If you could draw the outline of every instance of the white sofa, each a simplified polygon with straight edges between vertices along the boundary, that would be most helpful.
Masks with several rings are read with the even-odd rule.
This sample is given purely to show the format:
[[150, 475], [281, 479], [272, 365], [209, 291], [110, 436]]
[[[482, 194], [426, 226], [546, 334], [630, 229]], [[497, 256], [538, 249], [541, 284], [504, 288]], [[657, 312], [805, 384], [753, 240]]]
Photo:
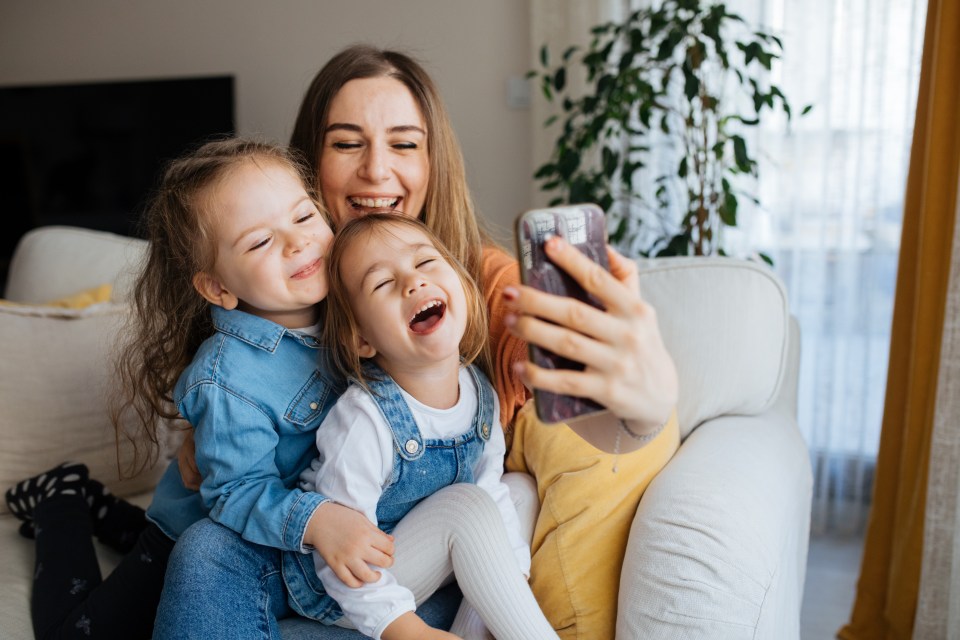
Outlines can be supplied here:
[[[662, 331], [679, 369], [681, 392], [679, 415], [684, 440], [677, 454], [647, 489], [635, 518], [620, 589], [618, 638], [797, 639], [807, 550], [812, 479], [807, 449], [796, 425], [796, 393], [799, 340], [781, 282], [764, 266], [725, 258], [642, 261], [642, 292], [657, 308]], [[0, 491], [16, 481], [67, 459], [87, 461], [95, 478], [116, 479], [115, 448], [102, 399], [111, 379], [108, 355], [125, 313], [132, 275], [145, 243], [107, 233], [53, 226], [31, 232], [21, 240], [10, 268], [5, 297], [25, 305], [0, 307], [0, 430], [5, 444], [0, 453]], [[0, 517], [0, 638], [30, 638], [29, 597], [33, 563], [32, 542], [17, 535], [18, 522], [5, 512]], [[108, 282], [114, 284], [114, 301], [80, 310], [53, 310], [37, 304]], [[125, 483], [110, 482], [115, 491], [146, 505], [157, 471]], [[117, 555], [98, 545], [105, 571], [117, 561]]]

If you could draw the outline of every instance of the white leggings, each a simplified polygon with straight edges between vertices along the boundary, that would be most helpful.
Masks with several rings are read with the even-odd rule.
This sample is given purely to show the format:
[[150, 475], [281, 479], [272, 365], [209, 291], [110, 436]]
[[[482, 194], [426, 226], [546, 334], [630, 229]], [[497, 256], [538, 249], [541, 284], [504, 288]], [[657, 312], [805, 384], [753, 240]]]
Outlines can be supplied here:
[[[492, 498], [481, 489], [470, 484], [456, 484], [441, 490], [412, 509], [395, 528], [395, 562], [390, 570], [399, 582], [411, 590], [419, 605], [454, 576], [464, 594], [464, 599], [450, 632], [466, 640], [481, 640], [491, 638], [484, 626], [499, 640], [522, 639], [538, 640], [557, 637], [538, 605], [516, 562], [501, 516]], [[524, 539], [531, 540], [539, 506], [535, 482], [528, 474], [513, 473], [503, 475], [517, 509]]]

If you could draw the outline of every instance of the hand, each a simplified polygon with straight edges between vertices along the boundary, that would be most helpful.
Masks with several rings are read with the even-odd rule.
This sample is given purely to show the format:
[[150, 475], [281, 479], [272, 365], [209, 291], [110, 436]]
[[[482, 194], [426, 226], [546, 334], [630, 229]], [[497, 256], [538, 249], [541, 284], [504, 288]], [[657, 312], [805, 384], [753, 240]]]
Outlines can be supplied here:
[[451, 633], [433, 628], [429, 626], [413, 612], [407, 612], [402, 614], [387, 626], [381, 634], [382, 640], [458, 640], [458, 636]]
[[185, 433], [183, 440], [177, 452], [177, 458], [180, 475], [184, 486], [195, 491], [199, 491], [202, 480], [202, 477], [196, 464], [195, 451], [195, 442], [193, 429], [187, 429]]
[[522, 339], [584, 364], [584, 371], [542, 369], [530, 362], [517, 363], [518, 373], [529, 387], [590, 398], [610, 409], [616, 417], [630, 421], [631, 429], [638, 433], [650, 432], [666, 420], [677, 402], [678, 384], [674, 362], [663, 343], [654, 309], [640, 297], [637, 265], [608, 247], [609, 273], [560, 238], [555, 236], [546, 242], [545, 249], [549, 258], [601, 301], [607, 311], [602, 311], [575, 299], [548, 294], [526, 286], [504, 289], [504, 295], [514, 314], [506, 320], [511, 331]]
[[392, 566], [394, 549], [393, 538], [380, 530], [360, 512], [345, 506], [329, 501], [322, 504], [316, 509], [308, 522], [304, 538], [305, 543], [314, 547], [340, 580], [349, 587], [356, 588], [365, 583], [376, 582], [380, 577], [380, 573], [371, 569], [367, 563], [386, 568]]

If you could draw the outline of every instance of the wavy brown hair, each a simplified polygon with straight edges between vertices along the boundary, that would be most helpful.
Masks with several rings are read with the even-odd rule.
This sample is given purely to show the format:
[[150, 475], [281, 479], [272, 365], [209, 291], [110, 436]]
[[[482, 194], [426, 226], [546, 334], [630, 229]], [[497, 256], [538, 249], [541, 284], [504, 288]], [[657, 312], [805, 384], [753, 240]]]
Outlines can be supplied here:
[[118, 449], [124, 441], [132, 445], [133, 457], [121, 471], [121, 476], [132, 476], [155, 463], [159, 454], [159, 426], [164, 419], [171, 420], [179, 417], [172, 398], [172, 389], [203, 341], [214, 333], [208, 304], [195, 289], [192, 282], [195, 273], [212, 270], [216, 260], [216, 240], [213, 224], [216, 203], [212, 197], [215, 187], [242, 163], [277, 163], [290, 169], [307, 185], [308, 168], [295, 154], [279, 146], [260, 141], [240, 138], [227, 138], [208, 142], [168, 164], [144, 212], [142, 224], [148, 244], [146, 256], [136, 280], [131, 303], [132, 311], [116, 362], [120, 384], [112, 400], [111, 417], [116, 431]]
[[356, 242], [377, 235], [391, 235], [391, 227], [406, 226], [417, 230], [424, 234], [458, 276], [464, 289], [467, 306], [467, 323], [459, 345], [461, 357], [466, 364], [476, 361], [487, 376], [492, 376], [487, 364], [488, 334], [487, 309], [479, 287], [465, 268], [426, 225], [414, 218], [400, 214], [372, 213], [352, 220], [340, 229], [334, 238], [328, 263], [329, 291], [324, 330], [324, 342], [329, 348], [335, 375], [344, 383], [352, 379], [365, 386], [369, 377], [364, 371], [358, 349], [358, 322], [351, 305], [350, 293], [347, 288], [342, 267], [343, 254]]

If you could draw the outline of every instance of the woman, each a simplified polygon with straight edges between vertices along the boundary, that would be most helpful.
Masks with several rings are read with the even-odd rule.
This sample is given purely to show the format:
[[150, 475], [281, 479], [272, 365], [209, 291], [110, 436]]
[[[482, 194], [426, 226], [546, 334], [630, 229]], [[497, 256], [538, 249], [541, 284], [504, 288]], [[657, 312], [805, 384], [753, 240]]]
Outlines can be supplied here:
[[[491, 335], [489, 357], [501, 405], [502, 422], [508, 427], [528, 398], [527, 386], [591, 397], [611, 411], [585, 419], [571, 427], [585, 440], [603, 451], [626, 453], [649, 442], [668, 420], [678, 395], [674, 365], [662, 343], [653, 310], [639, 297], [636, 265], [611, 252], [611, 276], [562, 242], [547, 243], [548, 255], [606, 305], [606, 312], [520, 286], [516, 262], [482, 232], [468, 191], [462, 157], [437, 89], [421, 66], [403, 54], [356, 45], [339, 53], [322, 68], [305, 94], [291, 140], [315, 168], [317, 190], [336, 224], [373, 211], [395, 210], [422, 218], [481, 285], [490, 313]], [[173, 555], [158, 619], [171, 621], [187, 632], [237, 623], [238, 611], [261, 610], [268, 628], [274, 617], [287, 616], [282, 585], [264, 600], [264, 581], [275, 581], [281, 569], [269, 550], [258, 549], [234, 535], [205, 526], [184, 535]], [[369, 522], [339, 505], [324, 503], [331, 534], [343, 538], [343, 556], [350, 556], [350, 544], [372, 534]], [[526, 340], [586, 364], [585, 371], [546, 371], [526, 361]], [[345, 632], [299, 619], [284, 630], [285, 638], [303, 630], [315, 637], [333, 637]], [[401, 581], [407, 552], [401, 528], [397, 528], [394, 572]], [[370, 581], [376, 574], [361, 563], [350, 568], [357, 580]]]

